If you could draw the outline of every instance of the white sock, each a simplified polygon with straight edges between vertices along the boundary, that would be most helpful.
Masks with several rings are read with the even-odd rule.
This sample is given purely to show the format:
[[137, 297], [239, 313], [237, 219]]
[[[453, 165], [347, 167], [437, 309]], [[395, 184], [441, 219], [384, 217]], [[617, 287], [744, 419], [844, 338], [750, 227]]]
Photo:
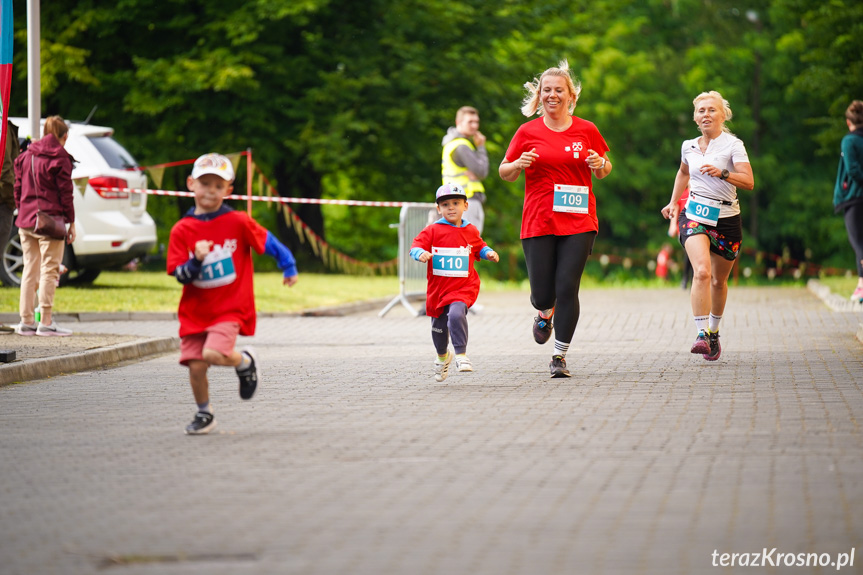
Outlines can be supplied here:
[[251, 357], [245, 352], [241, 352], [241, 363], [235, 368], [238, 372], [249, 368], [251, 364]]
[[710, 312], [709, 319], [709, 328], [710, 332], [714, 333], [718, 333], [719, 329], [720, 322], [723, 316], [717, 316], [711, 313]]
[[697, 331], [700, 332], [702, 331], [706, 333], [709, 328], [709, 316], [694, 316], [694, 319]]
[[565, 343], [555, 339], [554, 342], [554, 349], [555, 351], [553, 355], [559, 355], [565, 357], [569, 347], [571, 343]]

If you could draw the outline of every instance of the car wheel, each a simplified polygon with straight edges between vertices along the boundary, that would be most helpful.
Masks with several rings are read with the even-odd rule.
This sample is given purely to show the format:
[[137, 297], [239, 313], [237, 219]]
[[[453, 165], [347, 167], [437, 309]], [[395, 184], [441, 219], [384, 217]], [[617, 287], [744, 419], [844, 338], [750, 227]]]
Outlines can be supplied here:
[[[0, 280], [4, 285], [12, 287], [20, 287], [23, 270], [23, 255], [18, 228], [13, 226], [9, 239], [3, 247], [2, 258], [2, 264], [0, 264]], [[102, 270], [89, 268], [77, 269], [73, 249], [66, 244], [63, 259], [63, 263], [67, 271], [60, 275], [60, 286], [92, 283], [100, 274]]]
[[67, 278], [64, 283], [73, 285], [88, 284], [92, 283], [100, 274], [102, 270], [89, 268], [85, 268], [83, 269], [72, 270], [64, 274]]
[[60, 286], [73, 285], [79, 285], [92, 283], [101, 273], [101, 269], [85, 268], [79, 268], [77, 262], [73, 249], [68, 243], [65, 249], [62, 264], [67, 270], [60, 275], [59, 282]]
[[21, 275], [23, 271], [23, 254], [20, 239], [18, 232], [18, 228], [13, 226], [9, 239], [2, 245], [2, 263], [0, 263], [0, 280], [4, 285], [12, 287], [20, 287], [21, 281]]

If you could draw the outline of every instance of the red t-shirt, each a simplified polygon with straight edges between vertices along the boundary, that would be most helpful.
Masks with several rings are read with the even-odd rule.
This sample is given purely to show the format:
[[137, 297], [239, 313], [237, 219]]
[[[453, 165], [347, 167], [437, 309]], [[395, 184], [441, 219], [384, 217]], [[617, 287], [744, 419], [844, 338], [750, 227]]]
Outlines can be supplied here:
[[411, 247], [418, 247], [435, 255], [433, 248], [467, 248], [470, 254], [467, 258], [467, 277], [449, 277], [434, 274], [433, 267], [434, 261], [430, 259], [427, 265], [427, 284], [426, 316], [438, 318], [446, 305], [456, 302], [464, 302], [469, 308], [477, 301], [480, 285], [480, 278], [474, 267], [473, 262], [480, 259], [480, 253], [487, 244], [481, 239], [478, 229], [472, 224], [458, 228], [447, 223], [434, 223], [423, 229], [414, 240]]
[[[603, 157], [609, 149], [605, 141], [593, 123], [573, 116], [572, 125], [561, 133], [549, 129], [540, 117], [519, 127], [506, 152], [506, 160], [513, 161], [522, 154], [535, 148], [539, 157], [525, 172], [526, 182], [521, 234], [521, 239], [546, 235], [570, 235], [598, 230], [595, 199], [592, 189], [592, 172], [585, 161], [590, 148]], [[553, 211], [555, 185], [584, 186], [588, 188], [588, 213], [582, 214]]]
[[200, 240], [209, 240], [213, 242], [212, 250], [205, 260], [199, 277], [192, 283], [184, 285], [178, 311], [181, 337], [201, 332], [211, 325], [223, 322], [239, 322], [241, 335], [254, 335], [256, 325], [251, 248], [261, 255], [264, 251], [268, 232], [244, 212], [231, 210], [208, 221], [202, 221], [192, 216], [183, 217], [171, 230], [167, 258], [167, 272], [172, 275], [176, 267], [188, 261], [194, 253], [195, 243]]

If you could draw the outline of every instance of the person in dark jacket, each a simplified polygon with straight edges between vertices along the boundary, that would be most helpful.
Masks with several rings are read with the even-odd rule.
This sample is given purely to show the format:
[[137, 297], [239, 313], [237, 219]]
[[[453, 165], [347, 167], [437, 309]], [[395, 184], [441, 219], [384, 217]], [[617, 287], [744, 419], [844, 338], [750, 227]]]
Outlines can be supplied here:
[[[75, 236], [72, 171], [74, 159], [64, 148], [68, 135], [68, 126], [60, 116], [51, 116], [45, 121], [43, 137], [29, 146], [15, 161], [15, 173], [14, 196], [18, 213], [16, 221], [19, 231], [23, 256], [23, 269], [19, 304], [20, 322], [15, 328], [18, 335], [61, 336], [71, 335], [71, 330], [59, 327], [53, 320], [53, 300], [60, 273], [60, 268], [66, 243], [73, 243]], [[66, 239], [56, 239], [34, 234], [38, 210], [63, 218], [69, 226]], [[38, 326], [35, 319], [35, 301], [37, 287], [41, 316]]]
[[[15, 203], [14, 198], [14, 161], [20, 153], [17, 127], [11, 121], [7, 121], [7, 135], [4, 160], [0, 177], [0, 254], [4, 250], [8, 239], [9, 239], [14, 218]], [[0, 324], [0, 332], [13, 332], [13, 327]]]
[[849, 240], [854, 250], [858, 275], [858, 284], [850, 299], [863, 304], [863, 101], [855, 100], [848, 107], [844, 116], [850, 133], [844, 136], [841, 142], [841, 150], [833, 201], [836, 214], [844, 211], [844, 218]]
[[18, 128], [11, 121], [7, 121], [7, 134], [4, 159], [0, 179], [0, 247], [4, 246], [10, 234], [14, 216], [15, 205], [14, 196], [14, 162], [20, 152], [18, 137]]

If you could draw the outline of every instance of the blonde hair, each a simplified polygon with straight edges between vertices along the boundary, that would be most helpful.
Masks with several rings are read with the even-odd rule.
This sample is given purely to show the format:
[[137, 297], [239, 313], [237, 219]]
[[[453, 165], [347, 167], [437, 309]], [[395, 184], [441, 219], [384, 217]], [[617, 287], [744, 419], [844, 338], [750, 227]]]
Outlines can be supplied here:
[[43, 129], [43, 135], [53, 134], [59, 141], [68, 133], [69, 129], [64, 119], [58, 115], [47, 117]]
[[458, 109], [456, 114], [455, 123], [458, 124], [464, 116], [469, 115], [473, 116], [474, 115], [480, 115], [477, 109], [471, 106], [463, 106]]
[[537, 78], [530, 82], [525, 83], [524, 86], [527, 91], [521, 110], [524, 115], [529, 117], [538, 112], [542, 116], [544, 112], [540, 99], [540, 94], [543, 80], [548, 76], [556, 76], [565, 78], [571, 97], [568, 108], [568, 113], [572, 114], [576, 106], [581, 90], [581, 84], [572, 80], [567, 59], [562, 59], [557, 67], [553, 67], [546, 70]]
[[719, 92], [715, 91], [701, 92], [693, 101], [694, 110], [693, 113], [693, 120], [697, 120], [695, 115], [697, 107], [699, 101], [708, 98], [714, 98], [720, 100], [724, 115], [724, 119], [722, 125], [722, 131], [731, 134], [730, 129], [725, 124], [725, 122], [729, 121], [733, 118], [733, 113], [727, 100], [723, 98]]

